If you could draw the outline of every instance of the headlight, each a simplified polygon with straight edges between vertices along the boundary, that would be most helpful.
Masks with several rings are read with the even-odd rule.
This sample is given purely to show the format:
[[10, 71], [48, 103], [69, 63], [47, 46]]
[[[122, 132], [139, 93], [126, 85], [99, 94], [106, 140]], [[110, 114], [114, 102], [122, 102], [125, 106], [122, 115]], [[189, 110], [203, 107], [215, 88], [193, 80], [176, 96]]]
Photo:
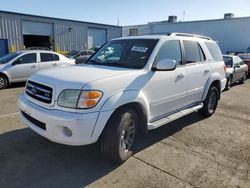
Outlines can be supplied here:
[[101, 91], [93, 90], [89, 91], [75, 90], [65, 90], [59, 95], [58, 100], [58, 105], [62, 107], [80, 109], [84, 109], [91, 108], [97, 105], [102, 96], [102, 92]]

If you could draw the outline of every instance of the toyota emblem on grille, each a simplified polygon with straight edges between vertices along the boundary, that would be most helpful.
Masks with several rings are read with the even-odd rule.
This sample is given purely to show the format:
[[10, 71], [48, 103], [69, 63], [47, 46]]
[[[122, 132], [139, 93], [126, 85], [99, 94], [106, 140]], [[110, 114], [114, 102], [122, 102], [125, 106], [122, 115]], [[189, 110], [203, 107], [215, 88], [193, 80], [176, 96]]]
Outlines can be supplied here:
[[33, 87], [31, 91], [34, 95], [37, 94], [37, 88], [35, 87]]

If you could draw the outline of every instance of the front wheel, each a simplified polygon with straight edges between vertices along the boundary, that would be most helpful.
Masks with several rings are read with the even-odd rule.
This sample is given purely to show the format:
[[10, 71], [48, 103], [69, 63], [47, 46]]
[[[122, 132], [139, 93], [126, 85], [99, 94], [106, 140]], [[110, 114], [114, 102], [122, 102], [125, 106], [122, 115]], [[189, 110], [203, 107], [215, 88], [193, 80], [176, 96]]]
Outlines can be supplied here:
[[205, 101], [203, 103], [204, 105], [202, 109], [198, 111], [200, 112], [200, 114], [206, 117], [209, 117], [213, 115], [216, 110], [218, 104], [219, 96], [219, 91], [217, 87], [213, 86], [211, 86], [206, 97]]
[[108, 122], [104, 131], [101, 140], [101, 149], [104, 156], [108, 159], [114, 162], [119, 164], [125, 162], [132, 154], [132, 149], [139, 121], [137, 113], [133, 110], [132, 109], [128, 109], [126, 110], [119, 110], [113, 115], [112, 116]]
[[6, 77], [1, 75], [0, 76], [0, 90], [3, 89], [5, 89], [8, 85], [8, 81]]

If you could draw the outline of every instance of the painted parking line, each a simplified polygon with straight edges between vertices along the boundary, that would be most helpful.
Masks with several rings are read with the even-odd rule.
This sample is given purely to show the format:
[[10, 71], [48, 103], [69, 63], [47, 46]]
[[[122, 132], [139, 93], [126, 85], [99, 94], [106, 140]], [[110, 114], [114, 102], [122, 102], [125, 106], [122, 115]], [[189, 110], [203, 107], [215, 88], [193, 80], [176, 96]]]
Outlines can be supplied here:
[[16, 113], [11, 113], [3, 115], [0, 115], [0, 118], [5, 118], [6, 117], [18, 115], [18, 112], [14, 112]]

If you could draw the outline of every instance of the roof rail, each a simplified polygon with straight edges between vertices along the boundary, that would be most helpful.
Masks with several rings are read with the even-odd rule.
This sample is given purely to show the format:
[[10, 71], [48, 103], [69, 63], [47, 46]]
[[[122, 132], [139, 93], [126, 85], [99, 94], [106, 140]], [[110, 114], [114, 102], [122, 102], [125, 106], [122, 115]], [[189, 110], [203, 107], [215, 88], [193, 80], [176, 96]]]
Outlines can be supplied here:
[[203, 39], [212, 40], [212, 38], [205, 36], [192, 34], [184, 33], [172, 33], [168, 35], [171, 36], [176, 36], [191, 37], [195, 37]]

